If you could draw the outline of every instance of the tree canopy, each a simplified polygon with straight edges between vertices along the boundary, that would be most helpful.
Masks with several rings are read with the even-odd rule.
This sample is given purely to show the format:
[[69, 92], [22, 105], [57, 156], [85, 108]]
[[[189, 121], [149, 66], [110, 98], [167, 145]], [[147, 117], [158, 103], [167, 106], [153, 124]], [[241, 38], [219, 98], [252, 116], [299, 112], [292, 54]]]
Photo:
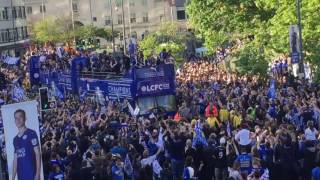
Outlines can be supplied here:
[[[250, 36], [255, 37], [246, 43], [252, 48], [256, 48], [252, 51], [259, 54], [263, 52], [266, 59], [270, 59], [275, 58], [282, 54], [289, 54], [289, 26], [293, 24], [297, 24], [296, 5], [294, 0], [205, 0], [191, 0], [187, 7], [187, 11], [191, 25], [200, 33], [201, 37], [205, 40], [205, 44], [208, 49], [213, 51], [218, 47], [227, 42], [234, 41], [238, 39], [245, 39]], [[305, 55], [305, 59], [313, 63], [319, 63], [320, 53], [320, 23], [319, 19], [320, 9], [320, 4], [318, 0], [310, 0], [301, 2], [301, 7], [303, 46]], [[246, 46], [239, 51], [247, 51]], [[235, 57], [241, 57], [239, 53], [235, 53]], [[265, 49], [260, 52], [259, 49]]]
[[[33, 30], [33, 36], [32, 38], [36, 41], [40, 43], [46, 43], [51, 42], [49, 43], [66, 42], [70, 42], [74, 40], [75, 37], [78, 40], [86, 40], [91, 38], [96, 37], [102, 38], [111, 41], [112, 39], [112, 33], [111, 29], [100, 28], [89, 25], [87, 26], [78, 26], [76, 25], [73, 29], [72, 21], [68, 19], [47, 19], [38, 22], [34, 25]], [[118, 32], [114, 32], [114, 36], [116, 37], [117, 33]]]
[[177, 23], [167, 22], [159, 26], [159, 28], [156, 32], [150, 33], [144, 37], [146, 38], [139, 42], [139, 47], [143, 52], [145, 58], [149, 58], [152, 54], [157, 53], [155, 54], [161, 53], [162, 49], [166, 49], [167, 51], [171, 51], [174, 57], [178, 60], [182, 59], [184, 50], [184, 46], [187, 41], [188, 37], [187, 34], [179, 33]]

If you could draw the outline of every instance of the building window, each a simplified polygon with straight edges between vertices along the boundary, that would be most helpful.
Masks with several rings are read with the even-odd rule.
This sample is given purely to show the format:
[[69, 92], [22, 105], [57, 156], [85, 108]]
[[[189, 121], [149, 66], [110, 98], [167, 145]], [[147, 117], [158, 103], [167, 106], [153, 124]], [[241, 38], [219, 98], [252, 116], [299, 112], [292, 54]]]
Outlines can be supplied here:
[[136, 0], [129, 0], [129, 6], [135, 6], [135, 2], [134, 1]]
[[22, 18], [24, 18], [25, 20], [26, 16], [26, 11], [24, 5], [22, 8]]
[[27, 8], [27, 14], [32, 14], [32, 8], [33, 7], [29, 6]]
[[17, 17], [17, 12], [16, 7], [13, 7], [12, 10], [12, 18], [16, 19]]
[[9, 42], [9, 36], [8, 32], [9, 34], [8, 30], [1, 30], [0, 33], [0, 42], [5, 43]]
[[106, 26], [111, 25], [111, 17], [110, 16], [106, 16], [105, 19], [105, 24]]
[[177, 20], [185, 20], [186, 19], [186, 15], [185, 10], [177, 10]]
[[122, 15], [118, 15], [118, 24], [122, 24], [123, 23], [122, 20]]
[[94, 22], [97, 22], [97, 17], [94, 17], [92, 18]]
[[6, 8], [0, 8], [0, 20], [8, 20], [8, 14], [7, 10], [9, 9]]
[[45, 13], [46, 12], [46, 8], [44, 4], [43, 7], [41, 4], [40, 9], [40, 13]]
[[143, 16], [143, 23], [148, 23], [149, 21], [148, 17], [148, 13], [144, 13]]
[[8, 14], [9, 10], [8, 12], [8, 7], [5, 7], [4, 10], [3, 18], [6, 20], [10, 19], [9, 18]]
[[17, 6], [17, 16], [18, 18], [22, 18], [22, 9], [20, 5], [18, 8]]
[[73, 2], [72, 5], [73, 12], [77, 13], [78, 11], [78, 5], [77, 7], [78, 4]]
[[17, 30], [18, 29], [11, 29], [7, 30], [9, 31], [9, 41], [12, 42], [16, 41], [18, 36], [16, 35], [18, 35]]
[[130, 18], [130, 23], [136, 23], [136, 14], [135, 13], [131, 13]]

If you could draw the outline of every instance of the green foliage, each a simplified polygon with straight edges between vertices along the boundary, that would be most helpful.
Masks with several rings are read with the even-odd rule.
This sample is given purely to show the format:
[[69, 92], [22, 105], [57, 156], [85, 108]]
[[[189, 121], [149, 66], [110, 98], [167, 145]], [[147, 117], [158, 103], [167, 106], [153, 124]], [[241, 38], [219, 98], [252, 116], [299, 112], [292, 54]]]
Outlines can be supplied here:
[[144, 40], [140, 41], [139, 44], [139, 48], [143, 51], [144, 57], [144, 58], [148, 58], [148, 57], [152, 56], [153, 52], [154, 53], [157, 46], [157, 40], [155, 35], [149, 35], [145, 37]]
[[182, 58], [185, 45], [186, 41], [188, 40], [188, 36], [184, 34], [179, 34], [177, 24], [170, 22], [166, 22], [161, 25], [157, 31], [146, 36], [143, 40], [139, 42], [139, 47], [143, 52], [145, 58], [149, 58], [151, 56], [155, 53], [158, 54], [164, 49], [171, 52], [175, 58]]
[[[87, 40], [91, 38], [97, 37], [105, 39], [111, 41], [112, 39], [112, 33], [111, 29], [98, 28], [93, 26], [77, 26], [73, 29], [72, 21], [69, 19], [47, 19], [43, 21], [41, 21], [36, 23], [33, 29], [34, 36], [33, 39], [38, 42], [40, 43], [44, 43], [51, 42], [49, 43], [66, 42], [71, 42], [75, 38], [79, 40]], [[117, 36], [117, 32], [115, 30], [114, 34], [115, 38]]]
[[180, 56], [180, 53], [184, 50], [184, 46], [181, 44], [171, 41], [167, 43], [164, 43], [160, 44], [156, 47], [156, 51], [158, 55], [163, 49], [166, 49], [167, 53], [169, 51], [174, 55], [172, 56], [176, 57]]
[[235, 66], [235, 70], [241, 74], [257, 75], [258, 74], [264, 76], [267, 74], [268, 64], [268, 63], [265, 56], [264, 55], [263, 50], [258, 48], [254, 45], [251, 43], [247, 45], [240, 51], [235, 54], [235, 59], [233, 62]]
[[[254, 35], [254, 39], [252, 43], [264, 49], [263, 54], [266, 61], [277, 57], [283, 54], [289, 54], [289, 26], [293, 24], [297, 24], [296, 7], [296, 0], [209, 0], [205, 1], [201, 0], [193, 0], [188, 2], [187, 11], [191, 25], [199, 32], [201, 37], [205, 40], [205, 44], [208, 50], [214, 51], [219, 46], [227, 42], [231, 42], [237, 39], [245, 39], [250, 35]], [[319, 0], [301, 0], [301, 8], [303, 44], [305, 59], [315, 65], [320, 64], [320, 28], [319, 13], [320, 5]], [[242, 48], [243, 53], [235, 53], [234, 56], [248, 53], [248, 49]], [[260, 56], [260, 52], [251, 50], [250, 54], [256, 52], [256, 56]], [[246, 65], [245, 63], [238, 65]]]
[[33, 29], [33, 36], [32, 38], [36, 41], [40, 43], [45, 43], [49, 42], [54, 43], [58, 41], [59, 39], [59, 29], [56, 25], [55, 27], [55, 23], [53, 19], [46, 19], [48, 20], [41, 21], [36, 23]]

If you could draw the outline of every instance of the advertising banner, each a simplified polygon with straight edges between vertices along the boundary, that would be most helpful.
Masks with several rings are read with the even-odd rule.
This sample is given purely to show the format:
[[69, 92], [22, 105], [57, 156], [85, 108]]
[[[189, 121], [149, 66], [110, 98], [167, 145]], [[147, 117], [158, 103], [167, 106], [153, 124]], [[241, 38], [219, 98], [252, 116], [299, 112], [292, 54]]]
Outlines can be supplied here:
[[38, 85], [40, 82], [40, 57], [38, 56], [32, 56], [29, 61], [29, 66], [30, 82], [31, 86], [36, 85]]
[[169, 94], [175, 92], [174, 87], [174, 82], [169, 80], [170, 79], [161, 78], [163, 79], [153, 79], [141, 81], [140, 80], [137, 84], [137, 94], [138, 96], [153, 95], [158, 95]]
[[102, 80], [86, 78], [81, 78], [79, 83], [82, 91], [87, 91], [89, 95], [90, 94], [95, 94], [97, 90], [101, 90], [104, 95], [108, 99], [117, 99], [119, 98], [121, 100], [125, 98], [128, 99], [132, 100], [134, 97], [135, 92], [133, 86], [134, 88], [133, 81], [131, 80], [116, 80], [118, 81], [110, 80]]
[[136, 77], [136, 79], [140, 80], [142, 79], [155, 78], [164, 77], [171, 78], [175, 78], [174, 65], [170, 64], [166, 64], [164, 65], [160, 65], [154, 68], [152, 67], [153, 68], [146, 67], [148, 68], [135, 69]]
[[4, 132], [5, 136], [8, 171], [9, 175], [9, 179], [28, 180], [37, 180], [44, 179], [43, 174], [41, 156], [41, 149], [39, 128], [39, 124], [37, 106], [37, 101], [29, 101], [20, 103], [1, 106], [1, 110], [4, 128]]
[[299, 44], [300, 41], [299, 36], [299, 29], [297, 25], [290, 25], [289, 30], [290, 48], [291, 52], [292, 62], [293, 64], [298, 63], [299, 63], [300, 56], [301, 52]]

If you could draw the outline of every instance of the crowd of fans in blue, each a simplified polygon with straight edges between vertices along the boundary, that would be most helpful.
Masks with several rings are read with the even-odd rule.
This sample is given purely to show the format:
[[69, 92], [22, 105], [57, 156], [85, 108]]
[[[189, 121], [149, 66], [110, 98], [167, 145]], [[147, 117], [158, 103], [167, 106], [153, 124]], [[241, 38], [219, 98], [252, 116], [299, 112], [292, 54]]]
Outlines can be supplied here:
[[[139, 116], [139, 108], [127, 101], [107, 101], [102, 105], [89, 97], [82, 99], [70, 93], [61, 101], [58, 97], [56, 110], [43, 112], [40, 122], [42, 160], [44, 167], [45, 179], [54, 180], [70, 179], [75, 180], [107, 180], [142, 179], [177, 180], [181, 179], [218, 180], [231, 179], [235, 180], [302, 179], [320, 179], [320, 147], [318, 143], [320, 112], [320, 86], [293, 78], [290, 72], [290, 65], [284, 59], [281, 66], [274, 65], [270, 74], [275, 81], [275, 92], [271, 93], [269, 79], [256, 76], [239, 75], [222, 70], [218, 62], [227, 54], [220, 50], [214, 58], [191, 58], [180, 66], [176, 75], [177, 92], [176, 96], [178, 112], [173, 116], [153, 113], [148, 116]], [[40, 52], [27, 52], [18, 66], [8, 66], [0, 62], [1, 72], [5, 77], [7, 83], [0, 93], [0, 104], [8, 104], [16, 101], [12, 98], [13, 83], [17, 83], [25, 89], [27, 96], [24, 100], [37, 98], [36, 87], [31, 87], [28, 83], [27, 62], [29, 57]], [[92, 60], [90, 71], [120, 71], [130, 69], [133, 63], [128, 59], [122, 58], [116, 59], [105, 53], [95, 55], [82, 53], [71, 56], [90, 56]], [[69, 55], [59, 57], [56, 49], [43, 53], [42, 66], [43, 70], [62, 70], [66, 71], [70, 68], [68, 63]], [[153, 58], [145, 64], [152, 65], [164, 63], [175, 63], [171, 55], [167, 53]], [[6, 164], [5, 145], [2, 134], [2, 164]], [[6, 173], [6, 166], [2, 165], [2, 170]]]

